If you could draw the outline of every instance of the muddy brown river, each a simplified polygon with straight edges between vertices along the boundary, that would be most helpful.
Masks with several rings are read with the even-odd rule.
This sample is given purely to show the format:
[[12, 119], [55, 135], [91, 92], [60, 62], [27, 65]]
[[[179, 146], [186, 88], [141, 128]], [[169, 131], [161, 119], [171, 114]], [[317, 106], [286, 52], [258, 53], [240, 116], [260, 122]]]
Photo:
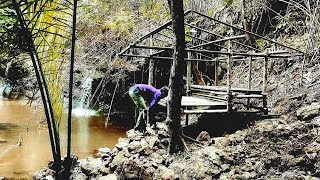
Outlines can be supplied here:
[[[1, 100], [0, 98], [0, 177], [15, 178], [31, 178], [36, 171], [46, 167], [48, 163], [52, 158], [51, 149], [49, 141], [49, 137], [46, 124], [43, 117], [41, 110], [33, 107], [26, 106], [24, 102]], [[93, 117], [77, 117], [73, 119], [72, 136], [72, 152], [76, 154], [79, 158], [84, 158], [93, 156], [95, 150], [99, 149], [101, 147], [107, 147], [112, 149], [117, 142], [118, 138], [125, 136], [125, 129], [111, 125], [105, 128], [104, 123], [105, 117], [101, 116], [95, 116]], [[62, 152], [65, 156], [66, 153], [66, 138], [67, 134], [66, 123], [66, 114], [60, 124], [60, 131]], [[19, 146], [19, 142], [22, 144]]]

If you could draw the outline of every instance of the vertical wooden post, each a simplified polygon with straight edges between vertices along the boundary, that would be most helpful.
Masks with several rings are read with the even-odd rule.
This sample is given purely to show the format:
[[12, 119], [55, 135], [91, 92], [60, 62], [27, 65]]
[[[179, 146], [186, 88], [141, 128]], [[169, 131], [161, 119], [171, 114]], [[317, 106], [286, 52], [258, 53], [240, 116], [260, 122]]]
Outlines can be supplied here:
[[[251, 87], [252, 75], [252, 56], [250, 56], [249, 61], [249, 68], [248, 81], [248, 85], [247, 87], [250, 91]], [[247, 109], [249, 109], [250, 102], [250, 98], [248, 98], [247, 101]]]
[[[187, 90], [186, 94], [189, 95], [190, 95], [191, 89], [190, 87], [191, 83], [191, 64], [192, 66], [191, 62], [192, 63], [191, 61], [187, 61], [187, 80], [186, 84], [187, 82], [186, 87], [187, 88], [186, 92]], [[188, 59], [192, 58], [191, 57], [191, 53], [189, 51], [188, 53]]]
[[[228, 55], [227, 64], [227, 108], [228, 112], [232, 110], [232, 98], [231, 85], [231, 81], [230, 83], [231, 79], [231, 54]], [[231, 52], [231, 43], [229, 39], [228, 44], [228, 52]]]
[[148, 85], [149, 85], [153, 86], [154, 82], [154, 60], [150, 58], [149, 61], [149, 70]]
[[267, 114], [268, 113], [267, 106], [267, 81], [268, 77], [267, 79], [268, 75], [268, 57], [265, 57], [264, 60], [263, 76], [263, 102], [264, 114]]
[[218, 85], [218, 81], [219, 71], [218, 73], [219, 67], [218, 69], [219, 65], [218, 58], [216, 58], [215, 65], [215, 80], [214, 85], [217, 86]]
[[[153, 86], [154, 82], [154, 61], [151, 57], [149, 60], [149, 64], [148, 85], [149, 85]], [[151, 114], [148, 109], [147, 113], [146, 118], [147, 116], [147, 124], [149, 123], [150, 125], [150, 120], [154, 118], [155, 117], [151, 117]], [[150, 39], [150, 46], [153, 46], [153, 36], [151, 36]], [[154, 53], [152, 52], [154, 51], [150, 50], [150, 54]]]
[[[187, 82], [186, 86], [187, 90], [186, 89], [187, 93], [186, 91], [187, 96], [190, 96], [191, 94], [191, 69], [192, 63], [191, 61], [187, 61], [187, 80], [186, 84]], [[189, 115], [188, 114], [184, 115], [186, 116], [186, 126], [188, 125], [189, 117]], [[191, 59], [191, 52], [188, 52], [188, 59]], [[186, 111], [188, 108], [189, 107], [186, 107]]]

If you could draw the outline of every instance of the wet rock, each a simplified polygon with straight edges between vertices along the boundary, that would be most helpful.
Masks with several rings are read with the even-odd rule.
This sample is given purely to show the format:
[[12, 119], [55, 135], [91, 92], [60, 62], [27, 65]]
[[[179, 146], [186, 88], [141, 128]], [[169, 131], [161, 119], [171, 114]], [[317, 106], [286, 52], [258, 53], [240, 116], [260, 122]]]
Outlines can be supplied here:
[[109, 169], [105, 167], [103, 162], [100, 158], [98, 159], [92, 158], [90, 157], [84, 160], [78, 160], [80, 168], [81, 166], [81, 171], [85, 174], [89, 176], [96, 176], [102, 173], [109, 173]]
[[99, 180], [116, 180], [119, 178], [114, 174], [108, 174], [107, 176], [103, 176], [98, 179]]
[[121, 150], [127, 147], [129, 143], [129, 139], [123, 138], [119, 138], [118, 143], [114, 146], [117, 148], [119, 149], [117, 150]]
[[96, 150], [95, 151], [94, 157], [96, 158], [103, 157], [104, 159], [110, 156], [111, 156], [112, 152], [113, 151], [109, 148], [98, 148], [100, 149]]
[[210, 136], [208, 132], [204, 131], [202, 131], [198, 136], [196, 139], [198, 141], [207, 141], [207, 143], [210, 139]]
[[297, 111], [297, 116], [299, 120], [309, 120], [318, 115], [319, 115], [320, 111], [320, 104], [318, 103], [313, 103], [309, 106], [308, 106], [301, 108]]

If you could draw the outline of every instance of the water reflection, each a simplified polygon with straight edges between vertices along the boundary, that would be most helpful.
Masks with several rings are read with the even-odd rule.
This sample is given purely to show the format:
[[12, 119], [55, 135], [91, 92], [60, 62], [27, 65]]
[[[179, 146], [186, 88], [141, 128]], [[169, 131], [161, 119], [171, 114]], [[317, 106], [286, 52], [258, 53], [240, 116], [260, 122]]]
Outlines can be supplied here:
[[[0, 176], [11, 177], [16, 178], [31, 177], [34, 171], [38, 170], [47, 166], [48, 161], [52, 159], [51, 149], [47, 129], [42, 115], [34, 109], [25, 106], [23, 102], [9, 101], [0, 101]], [[107, 130], [104, 126], [104, 117], [94, 116], [96, 117], [77, 117], [73, 119], [72, 138], [72, 152], [76, 154], [81, 158], [85, 158], [93, 155], [94, 150], [103, 147], [113, 148], [119, 137], [125, 137], [125, 130], [121, 128], [109, 125]], [[63, 155], [66, 153], [67, 136], [66, 115], [60, 125], [61, 143]], [[19, 139], [19, 133], [22, 141], [21, 146], [17, 146]], [[9, 147], [14, 147], [6, 152], [5, 152]]]

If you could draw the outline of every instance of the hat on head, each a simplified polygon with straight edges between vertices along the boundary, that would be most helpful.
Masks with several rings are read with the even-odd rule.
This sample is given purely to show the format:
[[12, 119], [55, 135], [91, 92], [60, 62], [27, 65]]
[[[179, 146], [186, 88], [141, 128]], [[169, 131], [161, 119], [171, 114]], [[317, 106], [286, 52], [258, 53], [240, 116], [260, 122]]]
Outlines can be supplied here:
[[166, 97], [168, 94], [168, 90], [170, 89], [166, 86], [162, 86], [164, 87], [160, 88], [161, 93], [161, 97]]

